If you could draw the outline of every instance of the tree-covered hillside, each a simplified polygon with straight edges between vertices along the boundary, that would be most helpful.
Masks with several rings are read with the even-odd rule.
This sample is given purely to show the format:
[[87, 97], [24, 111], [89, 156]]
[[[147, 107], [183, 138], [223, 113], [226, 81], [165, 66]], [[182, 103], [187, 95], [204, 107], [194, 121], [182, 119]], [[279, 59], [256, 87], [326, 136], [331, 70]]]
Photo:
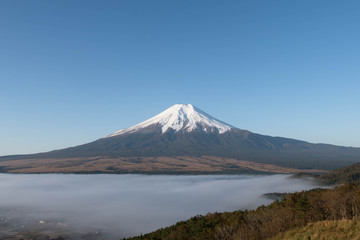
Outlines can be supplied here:
[[357, 163], [352, 165], [332, 171], [322, 175], [319, 178], [319, 180], [326, 184], [331, 184], [329, 185], [335, 184], [339, 184], [347, 182], [348, 183], [355, 183], [360, 184], [360, 163]]

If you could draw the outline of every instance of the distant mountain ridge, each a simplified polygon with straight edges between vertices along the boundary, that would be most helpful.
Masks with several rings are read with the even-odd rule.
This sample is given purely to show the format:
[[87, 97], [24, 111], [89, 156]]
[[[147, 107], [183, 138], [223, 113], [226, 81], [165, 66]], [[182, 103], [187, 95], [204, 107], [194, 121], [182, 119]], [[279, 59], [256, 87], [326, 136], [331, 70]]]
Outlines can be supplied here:
[[[266, 164], [274, 164], [279, 166], [304, 169], [320, 169], [331, 170], [360, 161], [360, 148], [343, 147], [324, 144], [314, 144], [303, 141], [287, 138], [266, 136], [239, 129], [217, 119], [195, 107], [190, 104], [176, 104], [158, 115], [127, 129], [122, 129], [93, 142], [69, 148], [36, 154], [0, 157], [0, 162], [7, 161], [27, 159], [75, 159], [130, 158], [137, 158], [160, 157], [165, 156], [171, 158], [178, 156], [191, 156], [199, 158], [203, 156], [214, 156], [218, 158], [226, 158]], [[166, 171], [174, 171], [181, 169], [186, 172], [188, 168], [182, 163], [178, 166], [170, 165], [166, 167]], [[126, 168], [122, 162], [117, 164], [117, 169]], [[156, 159], [153, 163], [149, 163], [149, 170], [156, 166]], [[229, 169], [230, 165], [224, 162], [224, 168]], [[131, 171], [136, 171], [136, 165], [131, 167]], [[237, 166], [233, 166], [234, 171], [240, 170]], [[212, 168], [211, 164], [206, 163], [206, 167]], [[198, 164], [190, 162], [185, 165]], [[157, 167], [156, 171], [163, 171]]]

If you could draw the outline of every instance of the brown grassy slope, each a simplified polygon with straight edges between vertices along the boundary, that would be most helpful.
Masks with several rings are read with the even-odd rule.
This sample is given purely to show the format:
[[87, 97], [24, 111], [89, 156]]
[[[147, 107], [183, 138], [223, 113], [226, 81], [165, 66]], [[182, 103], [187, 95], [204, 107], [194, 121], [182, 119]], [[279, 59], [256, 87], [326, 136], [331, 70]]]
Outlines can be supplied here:
[[2, 171], [13, 173], [89, 173], [93, 172], [110, 173], [244, 173], [248, 172], [281, 173], [316, 172], [325, 172], [324, 170], [310, 169], [298, 169], [278, 166], [273, 164], [267, 164], [245, 161], [229, 158], [223, 158], [210, 156], [194, 157], [186, 156], [164, 157], [112, 157], [101, 156], [97, 157], [86, 157], [60, 159], [56, 158], [34, 159], [30, 159], [7, 161], [0, 161], [0, 167], [2, 167]]
[[322, 221], [314, 223], [309, 224], [304, 227], [298, 228], [293, 229], [284, 233], [278, 235], [270, 240], [360, 240], [360, 220], [340, 220], [338, 221]]

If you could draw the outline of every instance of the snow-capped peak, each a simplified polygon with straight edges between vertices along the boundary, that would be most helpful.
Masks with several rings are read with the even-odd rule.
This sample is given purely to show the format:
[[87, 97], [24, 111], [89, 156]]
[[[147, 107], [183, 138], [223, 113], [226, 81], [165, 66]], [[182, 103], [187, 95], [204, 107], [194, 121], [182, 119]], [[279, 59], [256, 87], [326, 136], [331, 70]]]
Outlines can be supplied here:
[[163, 133], [172, 128], [175, 132], [181, 131], [190, 132], [197, 129], [207, 132], [212, 132], [217, 131], [221, 134], [233, 128], [232, 126], [218, 120], [209, 115], [197, 108], [190, 104], [176, 104], [171, 107], [157, 115], [147, 120], [129, 128], [119, 130], [107, 136], [107, 137], [111, 137], [123, 134], [128, 133], [136, 132], [144, 128], [151, 126], [160, 126]]

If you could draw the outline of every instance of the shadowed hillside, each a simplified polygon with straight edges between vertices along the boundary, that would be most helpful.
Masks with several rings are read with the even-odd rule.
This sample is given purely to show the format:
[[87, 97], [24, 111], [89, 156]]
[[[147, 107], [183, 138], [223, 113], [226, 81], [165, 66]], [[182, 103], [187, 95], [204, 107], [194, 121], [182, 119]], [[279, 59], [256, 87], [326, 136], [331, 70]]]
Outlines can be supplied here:
[[360, 184], [360, 163], [357, 163], [352, 165], [332, 171], [322, 175], [319, 178], [319, 180], [326, 184], [331, 184], [329, 185], [335, 184], [339, 184], [347, 182], [348, 183], [355, 183]]
[[[210, 163], [205, 164], [202, 169], [208, 169], [204, 172], [233, 172], [244, 173], [244, 168], [236, 168], [236, 161], [245, 161], [263, 164], [271, 164], [283, 167], [299, 169], [314, 169], [331, 170], [360, 161], [360, 149], [321, 144], [314, 144], [287, 138], [265, 136], [242, 130], [235, 129], [221, 134], [210, 134], [198, 131], [186, 133], [177, 133], [170, 130], [162, 135], [160, 131], [135, 133], [103, 138], [87, 144], [60, 150], [37, 154], [0, 157], [0, 165], [5, 173], [8, 169], [18, 169], [18, 172], [23, 172], [34, 167], [38, 162], [52, 172], [107, 172], [101, 167], [96, 168], [90, 167], [80, 168], [86, 163], [91, 162], [96, 165], [102, 161], [122, 159], [129, 162], [137, 160], [153, 158], [152, 165], [160, 168], [144, 172], [140, 164], [127, 169], [127, 165], [120, 162], [116, 164], [105, 164], [108, 169], [118, 169], [114, 172], [123, 173], [130, 172], [165, 173], [176, 171], [179, 166], [173, 166], [173, 161], [168, 161], [164, 167], [155, 159], [165, 157], [169, 159], [189, 157], [200, 159], [191, 162], [204, 164], [207, 156], [221, 158], [234, 159], [235, 166], [229, 171], [229, 164], [225, 162], [216, 164], [221, 168], [216, 168]], [[60, 167], [76, 167], [69, 171], [56, 169]], [[187, 169], [180, 169], [181, 173], [192, 172]], [[34, 172], [50, 172], [39, 169]], [[21, 160], [21, 167], [15, 162]], [[184, 165], [183, 161], [180, 165]]]

